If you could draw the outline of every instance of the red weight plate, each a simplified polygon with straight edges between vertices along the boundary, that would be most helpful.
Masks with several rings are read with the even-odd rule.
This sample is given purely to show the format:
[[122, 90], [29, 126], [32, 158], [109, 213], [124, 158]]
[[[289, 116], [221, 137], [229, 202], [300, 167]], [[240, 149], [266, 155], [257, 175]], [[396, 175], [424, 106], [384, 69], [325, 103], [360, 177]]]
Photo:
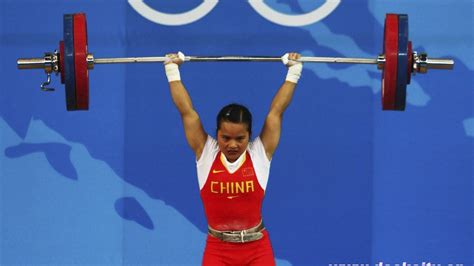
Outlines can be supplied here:
[[385, 62], [383, 71], [382, 76], [382, 102], [383, 110], [395, 110], [395, 104], [397, 84], [398, 41], [398, 14], [387, 14], [385, 19], [384, 40], [384, 48]]
[[412, 74], [413, 70], [413, 56], [412, 43], [410, 40], [408, 43], [408, 71], [407, 76], [408, 74], [407, 80], [407, 84], [410, 84]]
[[61, 83], [64, 84], [65, 82], [64, 65], [64, 41], [60, 41], [59, 44], [59, 52], [60, 50], [59, 59], [59, 67], [61, 79]]
[[76, 84], [76, 101], [78, 110], [88, 110], [89, 106], [89, 80], [87, 64], [87, 32], [86, 17], [84, 13], [78, 13], [74, 15], [74, 60], [75, 64]]

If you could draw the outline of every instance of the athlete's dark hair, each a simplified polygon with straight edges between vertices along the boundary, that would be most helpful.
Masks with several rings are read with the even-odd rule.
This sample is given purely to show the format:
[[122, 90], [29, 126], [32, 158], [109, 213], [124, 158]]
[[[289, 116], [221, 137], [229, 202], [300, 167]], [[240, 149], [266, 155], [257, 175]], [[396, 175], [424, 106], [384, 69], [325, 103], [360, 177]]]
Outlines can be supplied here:
[[244, 105], [233, 103], [223, 107], [220, 111], [217, 116], [217, 124], [216, 135], [223, 121], [235, 123], [242, 123], [247, 125], [247, 129], [249, 133], [250, 138], [252, 131], [252, 116], [249, 110]]

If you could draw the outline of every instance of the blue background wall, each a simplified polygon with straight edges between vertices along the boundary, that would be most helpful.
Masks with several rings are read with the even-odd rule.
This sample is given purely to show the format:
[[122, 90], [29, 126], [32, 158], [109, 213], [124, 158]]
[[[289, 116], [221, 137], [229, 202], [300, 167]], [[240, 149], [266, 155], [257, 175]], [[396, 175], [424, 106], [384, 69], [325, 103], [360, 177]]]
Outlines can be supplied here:
[[[408, 13], [411, 39], [415, 50], [426, 51], [434, 57], [451, 57], [457, 62], [454, 71], [434, 71], [414, 77], [409, 87], [407, 112], [381, 112], [380, 73], [375, 66], [306, 64], [292, 104], [286, 112], [281, 143], [274, 157], [263, 212], [279, 265], [326, 265], [330, 263], [421, 262], [472, 264], [474, 251], [473, 239], [474, 105], [473, 75], [474, 69], [474, 4], [471, 0], [375, 1], [342, 1], [332, 13], [323, 20], [306, 26], [290, 27], [272, 23], [257, 13], [247, 1], [221, 1], [202, 19], [182, 26], [165, 26], [147, 20], [125, 1], [50, 1], [0, 0], [1, 70], [0, 123], [0, 264], [200, 264], [206, 234], [206, 222], [200, 201], [193, 154], [187, 146], [179, 116], [171, 101], [163, 68], [160, 64], [98, 65], [90, 73], [91, 107], [89, 112], [66, 112], [62, 86], [57, 78], [52, 84], [59, 90], [48, 94], [40, 92], [39, 85], [46, 78], [41, 71], [18, 71], [15, 60], [20, 57], [40, 57], [46, 51], [55, 50], [62, 37], [62, 17], [64, 13], [87, 12], [89, 49], [96, 57], [159, 56], [180, 50], [189, 55], [281, 55], [289, 50], [309, 55], [363, 57], [375, 58], [382, 50], [384, 13]], [[231, 102], [242, 102], [253, 111], [255, 132], [259, 132], [273, 95], [284, 80], [286, 69], [282, 64], [192, 63], [181, 66], [181, 74], [207, 131], [212, 134], [215, 129], [215, 115], [222, 106]], [[297, 15], [322, 7], [325, 1], [300, 1], [267, 0], [266, 4], [278, 12]], [[151, 8], [169, 13], [181, 13], [196, 8], [202, 1], [145, 1]]]

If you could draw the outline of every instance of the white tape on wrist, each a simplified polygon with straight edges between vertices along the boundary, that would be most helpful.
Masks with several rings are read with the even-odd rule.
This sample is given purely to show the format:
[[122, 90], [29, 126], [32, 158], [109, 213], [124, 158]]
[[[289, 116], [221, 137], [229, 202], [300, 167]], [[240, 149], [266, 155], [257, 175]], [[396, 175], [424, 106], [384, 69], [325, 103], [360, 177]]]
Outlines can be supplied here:
[[174, 63], [169, 63], [165, 65], [165, 70], [168, 81], [168, 82], [177, 81], [181, 80], [180, 75], [180, 73], [178, 65]]
[[288, 60], [289, 54], [288, 53], [284, 54], [281, 58], [282, 62], [285, 66], [289, 63], [289, 58]]
[[183, 54], [180, 50], [177, 54], [179, 59], [180, 59], [184, 62], [186, 58], [184, 54], [184, 52]]
[[[169, 63], [173, 60], [171, 58], [167, 57], [164, 62], [165, 66], [166, 75], [168, 80], [168, 82], [177, 81], [181, 80], [180, 75], [179, 66], [175, 63]], [[182, 61], [184, 62], [185, 60], [185, 56], [180, 50], [177, 54], [178, 58]]]
[[293, 65], [288, 68], [288, 72], [286, 77], [286, 81], [288, 81], [292, 82], [296, 84], [300, 78], [301, 76], [303, 65], [300, 63], [296, 63], [298, 64]]

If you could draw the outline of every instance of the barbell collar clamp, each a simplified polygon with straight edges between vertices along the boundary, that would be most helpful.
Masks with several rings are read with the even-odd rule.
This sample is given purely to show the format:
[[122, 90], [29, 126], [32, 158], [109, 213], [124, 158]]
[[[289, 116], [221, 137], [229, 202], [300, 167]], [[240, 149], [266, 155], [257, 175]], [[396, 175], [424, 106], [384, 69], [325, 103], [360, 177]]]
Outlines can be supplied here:
[[385, 56], [384, 54], [380, 54], [377, 58], [377, 67], [379, 70], [383, 70], [385, 64], [386, 58], [385, 60]]
[[94, 69], [94, 59], [95, 61], [93, 54], [89, 53], [88, 55], [87, 53], [86, 59], [87, 63], [87, 67], [89, 70]]
[[52, 53], [50, 52], [46, 52], [42, 58], [21, 58], [17, 60], [17, 68], [20, 69], [42, 69], [47, 73], [51, 73], [53, 72], [58, 73], [59, 71], [59, 61], [58, 52], [56, 51]]

